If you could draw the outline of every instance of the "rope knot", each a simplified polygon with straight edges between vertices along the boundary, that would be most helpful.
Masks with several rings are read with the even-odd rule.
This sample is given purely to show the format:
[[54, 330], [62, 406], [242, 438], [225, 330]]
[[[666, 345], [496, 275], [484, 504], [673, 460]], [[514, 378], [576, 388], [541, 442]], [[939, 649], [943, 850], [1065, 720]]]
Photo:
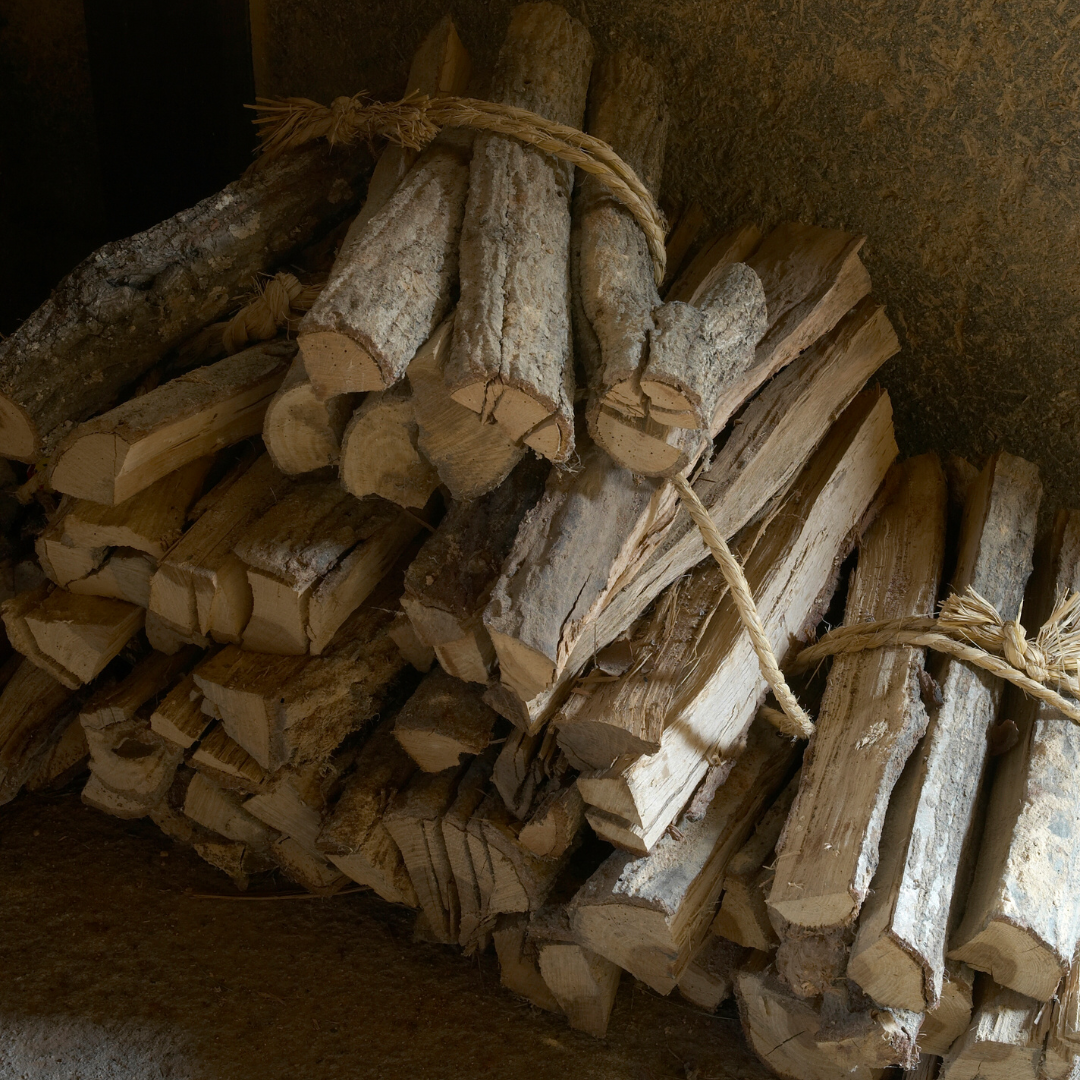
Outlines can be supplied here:
[[1027, 671], [1027, 662], [1028, 644], [1023, 626], [1016, 620], [1005, 620], [1002, 626], [1002, 649], [1004, 657], [1010, 665], [1019, 670]]

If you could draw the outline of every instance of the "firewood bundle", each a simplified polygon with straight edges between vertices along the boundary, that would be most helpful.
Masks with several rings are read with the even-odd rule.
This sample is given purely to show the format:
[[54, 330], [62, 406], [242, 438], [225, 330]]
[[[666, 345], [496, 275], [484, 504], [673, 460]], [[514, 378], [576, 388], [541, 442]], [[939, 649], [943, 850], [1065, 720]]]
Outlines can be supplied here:
[[[800, 1080], [901, 1067], [951, 1076], [1066, 1077], [1080, 1054], [1080, 980], [1071, 964], [1080, 933], [1079, 797], [1072, 782], [1080, 736], [1059, 714], [962, 661], [898, 643], [842, 655], [804, 680], [817, 722], [807, 750], [773, 726], [756, 650], [725, 580], [669, 479], [685, 476], [739, 562], [773, 653], [791, 660], [829, 612], [846, 625], [931, 614], [947, 591], [975, 590], [1006, 617], [1045, 623], [1063, 593], [1080, 588], [1080, 514], [1063, 514], [1036, 547], [1039, 480], [1032, 465], [1003, 453], [976, 469], [924, 455], [898, 464], [889, 396], [868, 383], [899, 345], [858, 254], [863, 237], [797, 222], [700, 238], [702, 216], [688, 211], [670, 233], [664, 283], [637, 221], [600, 180], [505, 134], [446, 129], [421, 151], [389, 144], [372, 171], [359, 209], [365, 153], [311, 146], [279, 156], [189, 212], [94, 254], [0, 350], [0, 453], [38, 466], [36, 501], [49, 511], [2, 613], [13, 655], [0, 670], [0, 801], [90, 769], [83, 801], [122, 818], [148, 817], [244, 887], [270, 869], [319, 894], [355, 883], [417, 912], [416, 936], [473, 952], [495, 947], [506, 987], [603, 1036], [622, 973], [711, 1011], [734, 993], [749, 1044], [778, 1075]], [[490, 99], [604, 138], [656, 195], [667, 124], [660, 75], [635, 55], [594, 58], [588, 32], [562, 9], [544, 2], [514, 9]], [[448, 18], [422, 44], [410, 71], [410, 94], [462, 94], [469, 60]], [[254, 272], [279, 273], [254, 304], [225, 319]]]

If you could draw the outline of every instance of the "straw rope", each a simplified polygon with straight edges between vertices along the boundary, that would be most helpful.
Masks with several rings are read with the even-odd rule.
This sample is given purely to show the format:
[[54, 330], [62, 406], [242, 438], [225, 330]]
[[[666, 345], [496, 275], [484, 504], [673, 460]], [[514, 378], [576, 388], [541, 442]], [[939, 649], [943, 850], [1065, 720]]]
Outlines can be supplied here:
[[523, 109], [504, 104], [453, 96], [411, 96], [397, 102], [378, 102], [361, 92], [351, 97], [339, 97], [328, 107], [306, 98], [257, 99], [255, 123], [259, 129], [264, 159], [320, 138], [334, 144], [385, 139], [416, 151], [431, 141], [442, 127], [470, 128], [512, 137], [568, 162], [601, 180], [638, 222], [647, 240], [657, 284], [663, 282], [666, 266], [665, 221], [648, 188], [606, 142]]
[[265, 282], [256, 285], [257, 295], [228, 320], [222, 328], [222, 344], [226, 352], [231, 355], [254, 341], [264, 341], [275, 337], [280, 329], [287, 327], [292, 318], [309, 310], [321, 291], [322, 284], [305, 285], [294, 275], [287, 272], [279, 272]]

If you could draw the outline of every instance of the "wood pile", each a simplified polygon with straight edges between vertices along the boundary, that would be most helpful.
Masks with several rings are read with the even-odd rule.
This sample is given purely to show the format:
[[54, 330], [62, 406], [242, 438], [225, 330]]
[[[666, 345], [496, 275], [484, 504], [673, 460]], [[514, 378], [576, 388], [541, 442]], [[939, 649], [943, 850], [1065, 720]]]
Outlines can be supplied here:
[[[1072, 849], [1080, 828], [1080, 732], [1057, 713], [959, 659], [900, 644], [839, 656], [798, 687], [819, 704], [807, 748], [774, 728], [756, 653], [724, 578], [668, 478], [685, 476], [738, 557], [773, 652], [790, 660], [827, 619], [846, 624], [932, 614], [947, 592], [974, 588], [1005, 616], [1041, 626], [1066, 591], [1080, 589], [1080, 512], [1061, 513], [1037, 545], [1040, 480], [1028, 462], [999, 452], [980, 469], [928, 455], [898, 462], [889, 396], [870, 381], [899, 345], [858, 254], [863, 237], [795, 222], [704, 237], [702, 212], [690, 206], [669, 233], [669, 277], [658, 287], [642, 230], [597, 179], [502, 134], [445, 131], [420, 153], [389, 145], [372, 168], [361, 151], [295, 150], [159, 227], [95, 252], [0, 349], [0, 454], [37, 467], [8, 477], [29, 507], [1, 500], [8, 656], [0, 669], [0, 799], [81, 777], [83, 801], [122, 818], [148, 817], [243, 887], [270, 869], [317, 894], [356, 883], [415, 911], [418, 939], [498, 954], [504, 986], [598, 1037], [605, 1033], [622, 973], [710, 1012], [734, 994], [749, 1045], [782, 1078], [874, 1077], [893, 1065], [931, 1077], [1065, 1078], [1080, 1061], [1080, 858]], [[584, 27], [555, 4], [516, 7], [496, 68], [490, 97], [605, 138], [657, 194], [668, 122], [660, 76], [636, 55], [598, 57]], [[460, 95], [469, 79], [468, 57], [448, 17], [432, 30], [413, 61], [409, 92]], [[285, 267], [307, 279], [309, 296], [279, 274], [280, 312], [226, 320], [240, 286]]]

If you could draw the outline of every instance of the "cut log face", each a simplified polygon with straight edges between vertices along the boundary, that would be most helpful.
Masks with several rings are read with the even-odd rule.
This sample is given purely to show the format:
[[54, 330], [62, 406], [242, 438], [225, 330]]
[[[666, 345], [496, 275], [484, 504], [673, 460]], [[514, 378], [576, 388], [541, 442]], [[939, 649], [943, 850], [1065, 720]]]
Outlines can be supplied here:
[[477, 413], [453, 400], [447, 393], [443, 373], [452, 340], [453, 318], [448, 318], [420, 349], [409, 365], [408, 378], [412, 393], [413, 414], [417, 427], [417, 448], [438, 472], [440, 478], [456, 500], [473, 500], [487, 493], [502, 483], [525, 453], [524, 449], [516, 445], [497, 424], [487, 423]]
[[[976, 810], [987, 753], [987, 731], [999, 708], [1002, 683], [953, 658], [945, 659], [938, 677], [943, 703], [933, 711], [924, 740], [911, 759], [905, 784], [898, 784], [886, 816], [879, 868], [863, 910], [848, 970], [849, 976], [880, 1004], [919, 1010], [935, 1006], [940, 995], [951, 906], [965, 856], [972, 858], [977, 818]], [[1031, 564], [1036, 518], [1041, 492], [1036, 468], [1021, 459], [1001, 453], [991, 459], [972, 488], [965, 509], [954, 588], [961, 592], [970, 585], [1003, 613], [1019, 612]], [[886, 852], [886, 832], [893, 850]]]
[[238, 642], [251, 614], [252, 597], [243, 563], [231, 552], [234, 545], [250, 526], [288, 492], [291, 483], [276, 470], [270, 458], [264, 454], [239, 475], [229, 475], [212, 491], [206, 508], [163, 561], [151, 582], [150, 611], [163, 619], [180, 635], [213, 635], [216, 640]]
[[[835, 658], [804, 763], [802, 784], [777, 851], [776, 876], [769, 897], [769, 906], [792, 930], [828, 934], [854, 922], [876, 868], [881, 828], [892, 789], [928, 721], [921, 690], [924, 650], [899, 647]], [[927, 455], [895, 466], [885, 485], [894, 484], [895, 494], [861, 542], [857, 569], [847, 600], [845, 624], [933, 614], [944, 557], [947, 491], [944, 473], [935, 456]]]
[[967, 1030], [944, 1057], [939, 1075], [942, 1080], [974, 1080], [978, 1076], [991, 1080], [1033, 1080], [1037, 1077], [1051, 1012], [1050, 1008], [1013, 991], [999, 987], [989, 981], [979, 989], [980, 1000]]
[[499, 917], [492, 934], [499, 963], [501, 985], [524, 998], [537, 1007], [557, 1013], [563, 1010], [541, 974], [536, 946], [527, 939], [528, 917], [523, 914], [504, 914]]
[[405, 380], [388, 390], [368, 395], [350, 420], [343, 439], [340, 470], [342, 485], [357, 498], [374, 494], [402, 506], [423, 508], [440, 484], [439, 474], [417, 448], [418, 430], [414, 415], [411, 388]]
[[325, 400], [340, 394], [384, 389], [402, 378], [411, 359], [448, 313], [458, 276], [458, 246], [469, 179], [468, 139], [449, 134], [438, 137], [423, 153], [382, 208], [349, 237], [339, 253], [325, 287], [299, 327], [298, 340], [307, 374], [317, 396]]
[[[744, 571], [774, 653], [782, 657], [820, 618], [834, 589], [837, 570], [896, 453], [889, 399], [879, 391], [868, 391], [850, 407], [813, 458], [745, 563]], [[579, 780], [585, 801], [625, 818], [648, 851], [689, 800], [712, 760], [727, 758], [743, 738], [767, 689], [757, 659], [732, 600], [726, 596], [698, 640], [696, 669], [683, 680], [668, 712], [659, 751], [620, 768], [618, 764], [601, 776]]]
[[545, 463], [529, 456], [495, 490], [472, 502], [455, 502], [432, 535], [424, 543], [406, 573], [402, 604], [421, 640], [434, 647], [446, 672], [465, 681], [486, 683], [495, 658], [494, 648], [480, 620], [522, 520], [540, 498], [548, 470]]
[[20, 593], [4, 601], [2, 606], [3, 620], [7, 637], [13, 648], [71, 690], [79, 689], [84, 682], [41, 649], [27, 621], [27, 616], [37, 610], [50, 593], [51, 587], [48, 582], [43, 582], [34, 588]]
[[158, 698], [168, 693], [176, 682], [194, 665], [199, 656], [198, 650], [190, 647], [171, 657], [154, 652], [137, 664], [128, 675], [117, 684], [103, 688], [93, 695], [81, 710], [80, 719], [86, 728], [102, 729], [117, 723], [132, 720], [141, 715], [145, 705], [152, 707]]
[[661, 994], [670, 993], [707, 932], [729, 860], [745, 841], [765, 806], [790, 777], [795, 759], [795, 747], [762, 719], [750, 729], [748, 745], [703, 817], [695, 822], [682, 817], [676, 829], [664, 835], [650, 854], [637, 858], [615, 851], [577, 894], [572, 903], [572, 925], [578, 941], [627, 970]]
[[[597, 450], [582, 454], [583, 470], [575, 477], [553, 476], [540, 506], [520, 531], [485, 618], [499, 654], [503, 682], [514, 695], [503, 714], [533, 727], [550, 717], [566, 695], [568, 680], [599, 650], [620, 635], [665, 588], [708, 555], [699, 532], [677, 504], [673, 489], [656, 481], [638, 481]], [[867, 299], [748, 405], [740, 424], [694, 487], [722, 533], [729, 540], [773, 498], [787, 488], [835, 418], [882, 363], [900, 347], [879, 304]]]
[[133, 719], [102, 728], [84, 727], [90, 751], [90, 768], [96, 782], [125, 801], [128, 812], [117, 816], [138, 817], [144, 815], [160, 803], [172, 782], [175, 771], [182, 758], [180, 750], [151, 731], [148, 720]]
[[418, 901], [400, 853], [383, 823], [383, 816], [399, 792], [404, 789], [416, 771], [416, 766], [393, 737], [391, 722], [387, 721], [380, 725], [359, 751], [355, 770], [347, 780], [335, 807], [323, 824], [316, 840], [317, 848], [353, 881], [372, 887], [385, 901], [417, 907]]
[[[660, 303], [647, 241], [635, 219], [598, 178], [583, 174], [574, 189], [571, 252], [574, 334], [578, 356], [586, 368], [586, 382], [592, 395], [601, 401], [624, 384], [631, 407], [640, 397], [638, 378], [646, 358], [653, 311]], [[598, 61], [593, 71], [587, 122], [587, 132], [610, 144], [655, 196], [659, 185], [669, 118], [664, 102], [661, 78], [651, 65], [631, 52], [620, 52]]]
[[519, 834], [521, 844], [536, 855], [548, 858], [557, 858], [564, 854], [574, 842], [585, 820], [585, 805], [573, 774], [559, 780], [553, 779], [545, 790]]
[[184, 749], [188, 749], [201, 739], [213, 722], [199, 707], [202, 696], [191, 674], [184, 677], [160, 702], [151, 714], [150, 721], [152, 730], [163, 738]]
[[190, 759], [192, 765], [232, 790], [238, 790], [253, 794], [261, 790], [267, 779], [267, 773], [242, 747], [228, 736], [223, 726], [215, 725], [202, 739]]
[[267, 851], [273, 838], [266, 825], [244, 809], [242, 797], [237, 793], [221, 787], [204, 774], [196, 773], [188, 783], [182, 811], [195, 822], [228, 839], [242, 842], [253, 849]]
[[142, 552], [120, 548], [112, 553], [100, 568], [80, 579], [70, 582], [68, 589], [72, 594], [104, 597], [124, 601], [146, 609], [149, 605], [150, 583], [157, 566], [156, 562]]
[[41, 460], [50, 434], [69, 421], [81, 421], [111, 406], [121, 391], [141, 377], [169, 351], [204, 326], [223, 316], [257, 275], [283, 261], [347, 215], [359, 202], [359, 178], [370, 158], [365, 148], [332, 151], [323, 145], [313, 145], [262, 164], [216, 194], [144, 232], [103, 246], [72, 271], [38, 310], [0, 348], [0, 455], [28, 462]]
[[538, 945], [538, 956], [540, 972], [572, 1028], [601, 1039], [605, 1036], [622, 972], [616, 964], [573, 942], [553, 942]]
[[498, 715], [482, 700], [482, 692], [439, 670], [425, 678], [397, 715], [394, 728], [395, 737], [423, 771], [431, 773], [440, 772], [461, 764], [462, 755], [478, 755], [490, 744]]
[[714, 1013], [719, 1006], [733, 995], [735, 971], [750, 957], [747, 949], [719, 935], [715, 930], [715, 921], [703, 942], [679, 978], [678, 985], [679, 995], [692, 1004], [708, 1013]]
[[967, 1030], [972, 1017], [973, 1005], [973, 989], [975, 973], [969, 966], [955, 961], [947, 961], [941, 997], [938, 1006], [925, 1015], [919, 1035], [919, 1045], [924, 1054], [946, 1055], [953, 1045]]
[[123, 502], [181, 466], [262, 432], [265, 410], [285, 376], [296, 347], [287, 341], [260, 344], [210, 366], [194, 370], [79, 426], [61, 444], [49, 478], [55, 490], [111, 506]]
[[351, 394], [341, 394], [323, 401], [318, 398], [307, 376], [302, 356], [296, 355], [286, 376], [267, 408], [263, 425], [263, 437], [268, 452], [276, 467], [285, 475], [296, 475], [338, 464], [343, 433], [356, 406], [357, 398]]
[[82, 683], [90, 682], [142, 627], [145, 615], [144, 610], [132, 604], [93, 596], [78, 596], [57, 589], [24, 617], [39, 650]]
[[[461, 296], [456, 313], [452, 351], [444, 371], [447, 387], [455, 400], [499, 424], [512, 441], [520, 442], [557, 461], [567, 460], [574, 447], [573, 386], [569, 293], [570, 197], [574, 175], [571, 166], [506, 136], [483, 132], [474, 141], [460, 251]], [[490, 100], [527, 109], [556, 122], [581, 128], [593, 54], [588, 31], [563, 9], [547, 2], [515, 7], [489, 91]]]
[[[71, 725], [77, 703], [72, 691], [29, 660], [21, 660], [0, 694], [0, 805], [10, 802], [45, 762]], [[88, 752], [83, 747], [75, 760], [80, 760]]]
[[749, 839], [730, 861], [723, 885], [723, 898], [713, 925], [713, 932], [735, 943], [764, 952], [770, 952], [780, 943], [767, 914], [766, 893], [774, 875], [774, 852], [799, 787], [801, 773], [797, 773], [764, 815]]
[[[1019, 694], [1009, 696], [1003, 711], [1020, 729], [1017, 744], [998, 759], [975, 874], [962, 921], [951, 938], [949, 955], [991, 975], [995, 982], [1041, 1001], [1049, 1001], [1072, 962], [1080, 933], [1080, 857], [1072, 838], [1080, 832], [1080, 799], [1075, 786], [1075, 767], [1080, 755], [1080, 731], [1051, 708]], [[1049, 540], [1037, 550], [1035, 571], [1024, 604], [1025, 621], [1034, 627], [1043, 625], [1062, 596], [1080, 589], [1080, 513], [1059, 513]]]

